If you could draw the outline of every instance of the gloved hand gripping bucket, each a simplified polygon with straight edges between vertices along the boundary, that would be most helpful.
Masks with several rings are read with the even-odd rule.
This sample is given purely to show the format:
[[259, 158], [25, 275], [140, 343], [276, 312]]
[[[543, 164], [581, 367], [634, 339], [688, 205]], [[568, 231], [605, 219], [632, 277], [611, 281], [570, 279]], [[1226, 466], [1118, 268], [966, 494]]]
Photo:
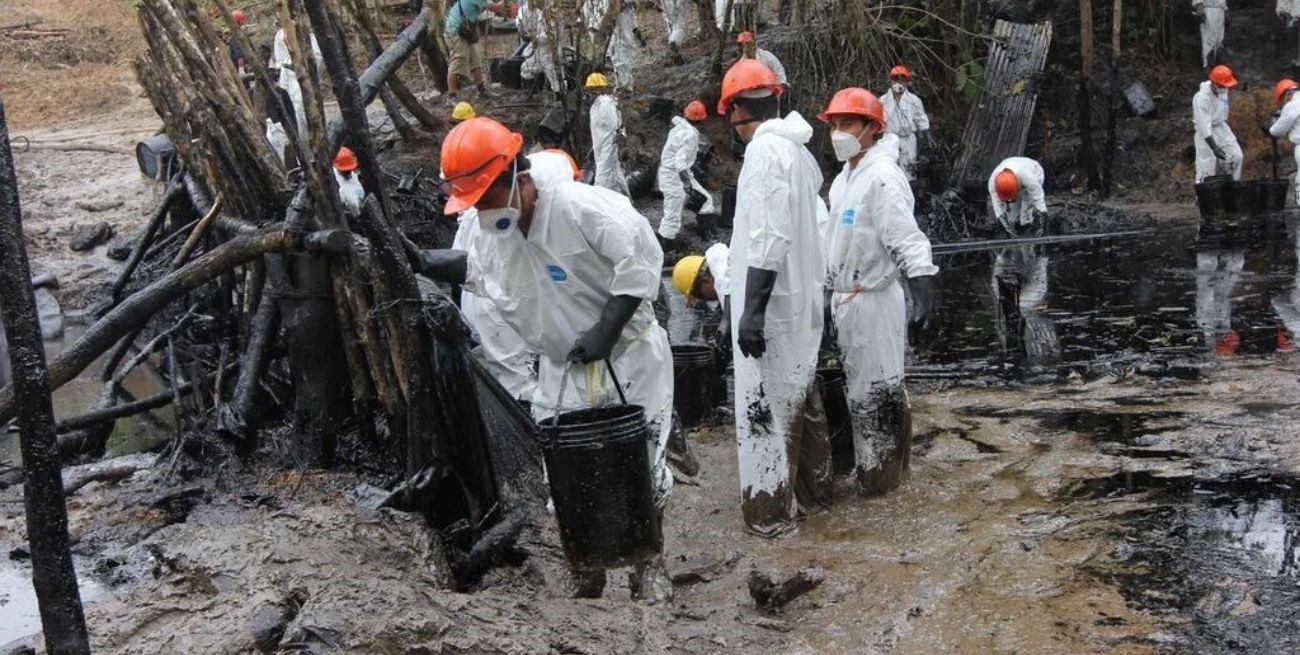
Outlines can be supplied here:
[[[625, 404], [563, 413], [541, 424], [543, 452], [561, 540], [569, 565], [578, 570], [598, 570], [630, 566], [650, 559], [662, 551], [662, 530], [657, 512], [649, 451], [654, 445], [656, 436], [650, 432], [642, 406], [627, 404], [624, 398]], [[560, 398], [564, 395], [563, 383]]]

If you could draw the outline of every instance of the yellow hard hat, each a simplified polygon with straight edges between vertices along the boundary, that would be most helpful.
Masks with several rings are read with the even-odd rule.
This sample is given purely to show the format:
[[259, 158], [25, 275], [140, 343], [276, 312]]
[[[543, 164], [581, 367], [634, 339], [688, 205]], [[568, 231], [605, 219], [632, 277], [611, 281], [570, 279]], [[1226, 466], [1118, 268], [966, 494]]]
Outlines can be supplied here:
[[597, 72], [592, 72], [587, 78], [584, 87], [587, 89], [594, 89], [607, 88], [609, 85], [607, 78], [601, 73]]
[[470, 103], [462, 101], [455, 105], [452, 112], [452, 119], [458, 122], [465, 121], [476, 117], [477, 115], [474, 108]]
[[698, 255], [689, 255], [679, 260], [672, 270], [673, 286], [686, 298], [690, 299], [699, 274], [705, 263], [705, 257]]

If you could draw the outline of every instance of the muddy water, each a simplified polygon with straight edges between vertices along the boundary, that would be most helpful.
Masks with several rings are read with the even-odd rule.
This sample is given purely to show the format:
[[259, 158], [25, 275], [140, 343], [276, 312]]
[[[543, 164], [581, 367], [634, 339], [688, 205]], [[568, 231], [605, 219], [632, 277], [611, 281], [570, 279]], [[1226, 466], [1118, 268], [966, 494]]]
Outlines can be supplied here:
[[[30, 565], [12, 562], [7, 555], [0, 562], [0, 646], [33, 634], [39, 632], [41, 625], [34, 591], [32, 587]], [[105, 588], [92, 578], [79, 571], [78, 579], [81, 592], [81, 598], [84, 603], [89, 603], [103, 596]]]
[[[167, 436], [169, 425], [175, 420], [171, 405], [147, 414], [118, 419], [108, 443], [108, 455], [120, 455], [144, 451], [154, 446]], [[98, 376], [103, 364], [102, 356], [74, 379], [56, 391], [52, 397], [55, 416], [60, 418], [73, 416], [90, 409], [98, 402], [103, 385]], [[126, 377], [122, 387], [138, 399], [156, 394], [164, 389], [164, 380], [148, 366], [139, 366]], [[47, 362], [51, 360], [76, 341], [86, 329], [83, 324], [69, 324], [61, 337], [44, 343]], [[0, 464], [7, 462], [15, 467], [22, 463], [16, 431], [0, 434]]]

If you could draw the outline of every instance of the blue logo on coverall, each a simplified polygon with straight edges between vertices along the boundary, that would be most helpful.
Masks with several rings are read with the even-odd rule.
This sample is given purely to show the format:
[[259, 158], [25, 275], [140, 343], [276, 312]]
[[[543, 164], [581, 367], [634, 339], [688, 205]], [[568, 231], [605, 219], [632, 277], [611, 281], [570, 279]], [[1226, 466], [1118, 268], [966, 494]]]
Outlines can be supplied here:
[[511, 225], [511, 218], [502, 217], [496, 221], [495, 226], [497, 229], [503, 231], [508, 229]]
[[851, 209], [845, 209], [842, 213], [841, 219], [841, 223], [845, 225], [853, 225], [855, 221], [855, 210], [850, 208]]
[[563, 282], [567, 280], [567, 274], [564, 269], [556, 265], [547, 265], [546, 268], [552, 280], [558, 282]]

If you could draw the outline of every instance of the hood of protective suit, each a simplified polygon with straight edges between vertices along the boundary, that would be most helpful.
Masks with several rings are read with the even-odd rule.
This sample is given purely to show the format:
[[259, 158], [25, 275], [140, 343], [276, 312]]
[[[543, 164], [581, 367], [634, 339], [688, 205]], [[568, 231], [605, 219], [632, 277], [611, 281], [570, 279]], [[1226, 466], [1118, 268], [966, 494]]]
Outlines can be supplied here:
[[797, 112], [792, 112], [784, 118], [771, 119], [762, 123], [756, 131], [754, 139], [766, 135], [779, 136], [800, 145], [808, 144], [813, 134], [813, 127]]
[[681, 116], [674, 116], [671, 120], [673, 127], [678, 127], [684, 125], [688, 126], [692, 126], [690, 122], [685, 118]]
[[1214, 92], [1213, 83], [1209, 80], [1205, 80], [1200, 83], [1199, 90], [1200, 92], [1215, 98], [1220, 97]]
[[866, 166], [883, 159], [887, 159], [897, 161], [900, 154], [900, 139], [896, 134], [886, 133], [868, 150], [859, 165]]

